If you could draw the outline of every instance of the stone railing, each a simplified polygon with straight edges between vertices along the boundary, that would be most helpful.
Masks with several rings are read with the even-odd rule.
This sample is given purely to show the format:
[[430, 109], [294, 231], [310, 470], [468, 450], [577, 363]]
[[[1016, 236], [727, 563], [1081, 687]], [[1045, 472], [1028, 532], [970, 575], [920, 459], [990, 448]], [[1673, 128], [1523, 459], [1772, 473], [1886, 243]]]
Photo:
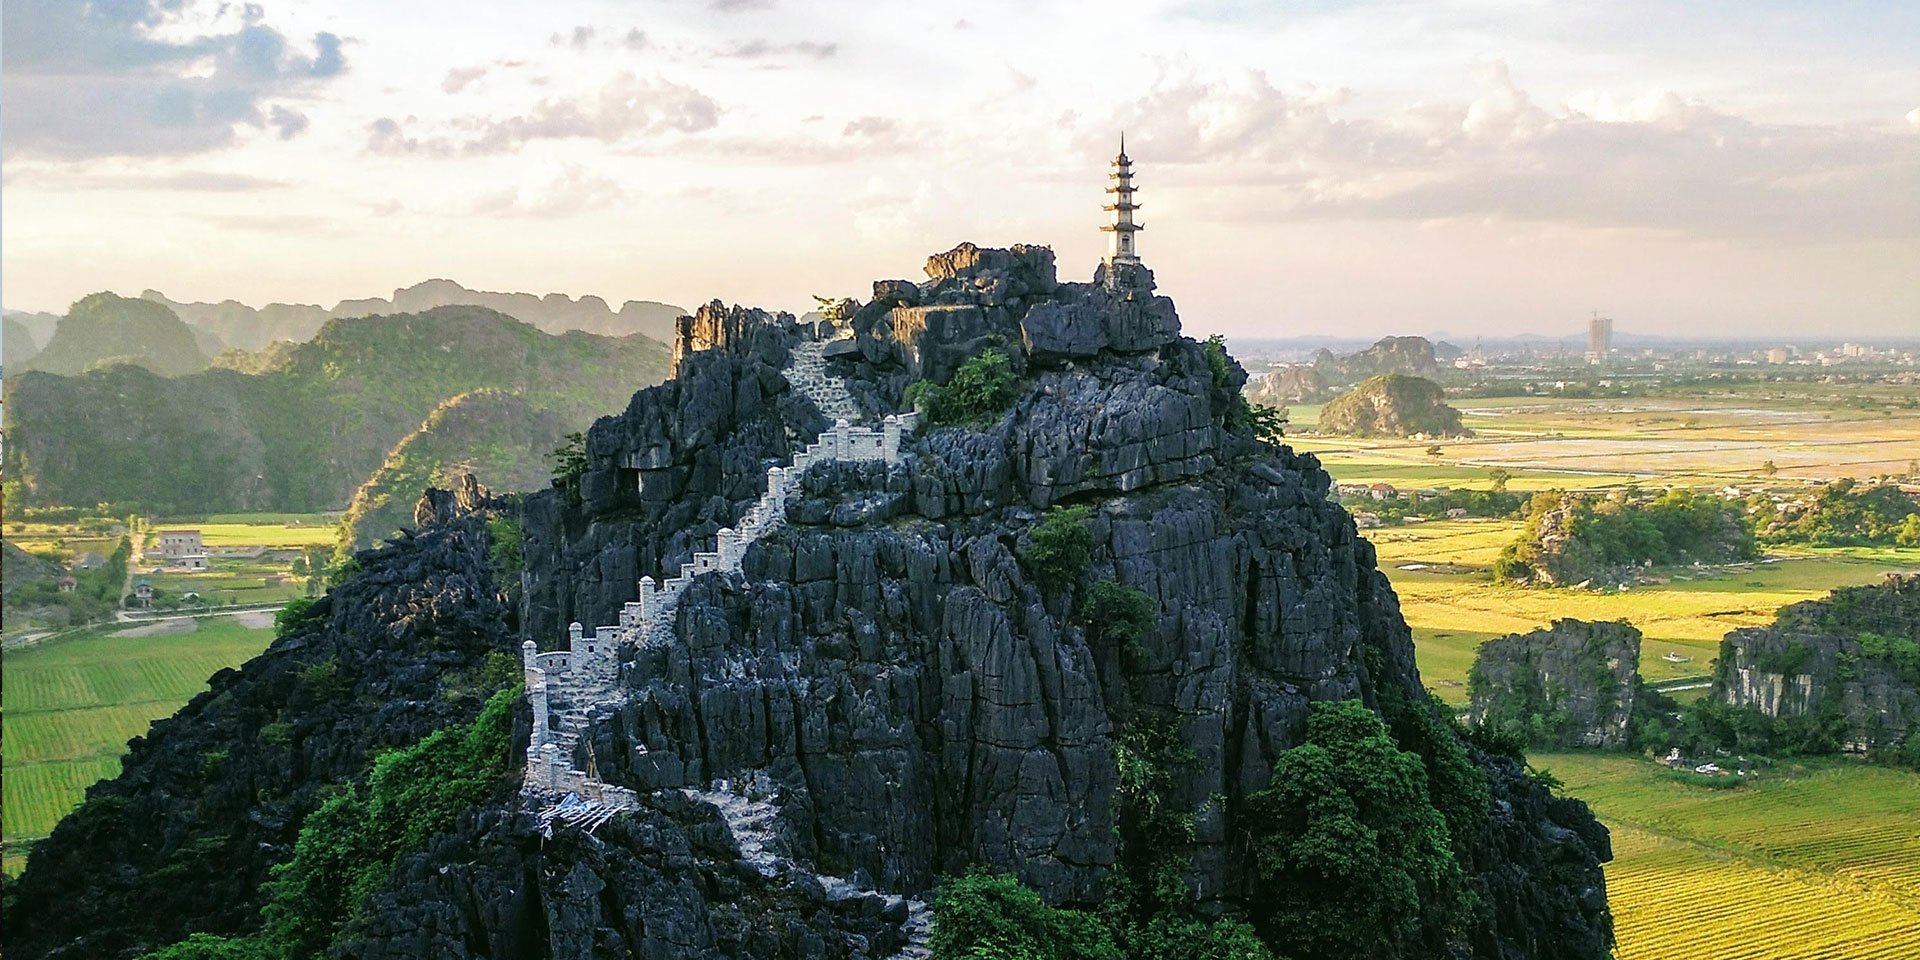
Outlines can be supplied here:
[[[765, 492], [741, 517], [737, 526], [717, 530], [714, 550], [695, 553], [676, 576], [657, 584], [651, 575], [638, 580], [638, 599], [624, 604], [617, 624], [599, 626], [589, 635], [581, 623], [570, 624], [567, 649], [542, 653], [533, 641], [523, 643], [523, 666], [528, 696], [534, 707], [534, 733], [528, 749], [526, 790], [559, 796], [571, 792], [590, 799], [606, 799], [606, 791], [620, 791], [573, 767], [574, 748], [587, 723], [585, 712], [598, 703], [616, 701], [621, 645], [658, 646], [672, 642], [678, 601], [695, 578], [708, 573], [739, 571], [748, 546], [785, 526], [788, 504], [799, 490], [805, 470], [817, 462], [898, 462], [903, 439], [919, 427], [918, 413], [887, 415], [879, 428], [856, 427], [844, 419], [793, 457], [791, 465], [769, 467]], [[570, 704], [556, 730], [550, 714], [550, 700], [556, 695]]]

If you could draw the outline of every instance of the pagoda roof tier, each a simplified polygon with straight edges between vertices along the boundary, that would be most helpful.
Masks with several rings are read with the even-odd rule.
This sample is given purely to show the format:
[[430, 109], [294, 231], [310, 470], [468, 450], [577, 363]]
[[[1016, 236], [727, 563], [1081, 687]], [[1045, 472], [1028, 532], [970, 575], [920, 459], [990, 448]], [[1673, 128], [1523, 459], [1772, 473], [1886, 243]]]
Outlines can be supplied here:
[[1108, 224], [1100, 226], [1100, 231], [1105, 232], [1135, 232], [1144, 229], [1144, 225], [1138, 223], [1128, 222], [1117, 224]]
[[1105, 192], [1110, 193], [1128, 193], [1137, 192], [1137, 188], [1130, 183], [1124, 183], [1106, 188]]
[[1141, 209], [1141, 205], [1129, 202], [1110, 204], [1103, 206], [1102, 210], [1109, 211], [1121, 210], [1130, 211]]

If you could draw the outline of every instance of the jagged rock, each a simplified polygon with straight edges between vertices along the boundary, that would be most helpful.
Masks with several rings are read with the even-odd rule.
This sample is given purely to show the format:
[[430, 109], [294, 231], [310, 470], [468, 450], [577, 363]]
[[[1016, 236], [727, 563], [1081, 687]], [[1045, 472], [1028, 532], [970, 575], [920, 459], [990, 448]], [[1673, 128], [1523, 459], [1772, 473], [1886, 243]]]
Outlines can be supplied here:
[[[563, 711], [603, 781], [636, 791], [635, 808], [586, 835], [562, 829], [543, 842], [510, 800], [473, 810], [458, 829], [408, 856], [333, 948], [337, 956], [881, 957], [905, 946], [914, 906], [944, 876], [974, 864], [1013, 872], [1054, 903], [1101, 904], [1119, 851], [1117, 733], [1141, 716], [1168, 717], [1191, 760], [1163, 801], [1198, 811], [1184, 878], [1207, 912], [1253, 912], [1243, 800], [1268, 784], [1276, 756], [1299, 743], [1313, 702], [1358, 698], [1379, 709], [1424, 702], [1410, 634], [1371, 547], [1327, 494], [1330, 478], [1313, 457], [1263, 443], [1224, 422], [1246, 375], [1232, 362], [1220, 377], [1142, 270], [1107, 285], [1058, 283], [1045, 248], [981, 249], [967, 245], [931, 260], [918, 303], [892, 287], [850, 320], [861, 353], [831, 361], [850, 398], [789, 381], [819, 350], [790, 316], [711, 305], [682, 325], [674, 381], [637, 393], [625, 411], [592, 425], [579, 490], [549, 489], [524, 498], [519, 634], [543, 647], [564, 644], [568, 623], [615, 624], [639, 577], [675, 573], [758, 503], [769, 474], [829, 426], [823, 408], [843, 400], [874, 417], [895, 409], [928, 353], [894, 327], [901, 310], [943, 306], [967, 336], [1001, 335], [1021, 379], [1018, 400], [994, 422], [907, 436], [897, 463], [820, 461], [803, 474], [785, 523], [751, 542], [737, 571], [696, 576], [678, 593], [665, 641], [629, 646], [611, 702]], [[1600, 862], [1608, 856], [1606, 832], [1577, 801], [1558, 800], [1513, 763], [1463, 748], [1488, 778], [1492, 808], [1476, 835], [1459, 838], [1465, 873], [1485, 911], [1452, 935], [1455, 952], [1497, 957], [1601, 957], [1611, 940]], [[428, 660], [449, 616], [473, 619], [491, 647], [502, 632], [495, 600], [454, 611], [423, 585], [424, 595], [354, 638]], [[1079, 596], [1103, 579], [1142, 590], [1158, 612], [1136, 649], [1091, 640]], [[1082, 570], [1030, 569], [1033, 524], [1062, 501], [1086, 507], [1091, 556]], [[1065, 306], [1095, 314], [1108, 343], [1091, 355], [1028, 351], [1023, 319]], [[431, 662], [388, 666], [390, 689], [431, 703], [420, 686], [450, 668]], [[257, 902], [257, 888], [234, 882], [218, 929], [231, 929]], [[729, 813], [722, 780], [754, 785], [751, 821]], [[405, 586], [372, 554], [360, 581]], [[332, 783], [353, 777], [365, 749], [327, 768]], [[97, 883], [95, 868], [68, 857], [68, 884]], [[86, 918], [105, 930], [125, 926], [96, 908]], [[389, 550], [443, 541], [434, 528]], [[251, 855], [252, 877], [285, 853]]]
[[1525, 732], [1536, 735], [1535, 746], [1619, 749], [1627, 746], [1639, 678], [1640, 632], [1625, 621], [1592, 623], [1562, 618], [1546, 629], [1489, 640], [1479, 648], [1470, 674], [1471, 722], [1499, 726], [1509, 721], [1519, 723]]
[[1754, 708], [1770, 717], [1791, 717], [1833, 711], [1842, 719], [1846, 732], [1844, 746], [1853, 751], [1875, 751], [1901, 742], [1920, 726], [1920, 653], [1898, 651], [1920, 640], [1920, 575], [1891, 575], [1881, 584], [1843, 588], [1822, 600], [1807, 601], [1782, 608], [1771, 626], [1738, 629], [1726, 635], [1717, 660], [1713, 696], [1729, 705]]
[[461, 473], [454, 488], [450, 490], [432, 487], [427, 488], [415, 508], [413, 521], [416, 528], [449, 523], [459, 518], [487, 508], [494, 502], [491, 495], [472, 473]]
[[[297, 626], [240, 669], [216, 673], [205, 692], [131, 742], [119, 776], [91, 787], [86, 802], [32, 849], [24, 875], [7, 885], [6, 950], [8, 957], [86, 960], [136, 956], [184, 938], [191, 932], [236, 933], [256, 927], [271, 866], [288, 858], [303, 819], [335, 786], [363, 777], [375, 752], [413, 742], [444, 726], [471, 721], [489, 691], [467, 686], [488, 652], [512, 652], [517, 644], [510, 612], [488, 569], [484, 513], [471, 513], [356, 558], [364, 572], [329, 592]], [[284, 724], [273, 739], [261, 734], [269, 724]]]

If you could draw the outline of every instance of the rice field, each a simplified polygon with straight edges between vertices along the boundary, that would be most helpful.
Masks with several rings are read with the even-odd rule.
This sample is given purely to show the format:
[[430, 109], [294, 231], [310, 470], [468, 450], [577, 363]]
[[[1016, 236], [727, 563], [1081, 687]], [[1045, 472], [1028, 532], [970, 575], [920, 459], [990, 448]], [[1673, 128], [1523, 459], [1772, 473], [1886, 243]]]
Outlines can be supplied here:
[[[1495, 583], [1485, 569], [1520, 529], [1517, 521], [1468, 519], [1409, 524], [1366, 531], [1400, 599], [1402, 611], [1415, 634], [1417, 656], [1425, 681], [1450, 702], [1465, 703], [1467, 673], [1478, 645], [1490, 638], [1546, 626], [1554, 619], [1627, 620], [1643, 632], [1641, 673], [1650, 683], [1706, 675], [1722, 637], [1735, 628], [1769, 624], [1781, 606], [1822, 597], [1838, 587], [1877, 582], [1888, 570], [1920, 567], [1920, 550], [1884, 548], [1802, 552], [1771, 562], [1714, 571], [1677, 573], [1666, 583], [1637, 586], [1617, 592], [1507, 586]], [[1680, 664], [1666, 660], [1668, 653], [1691, 659]]]
[[4, 675], [3, 770], [4, 811], [0, 813], [0, 833], [4, 833], [7, 872], [22, 868], [26, 843], [46, 835], [98, 779], [116, 775], [127, 740], [144, 733], [152, 721], [166, 717], [206, 687], [208, 677], [223, 668], [236, 666], [262, 651], [271, 639], [271, 627], [247, 627], [231, 616], [200, 619], [192, 631], [143, 636], [125, 636], [126, 625], [87, 632], [70, 638], [7, 652]]
[[1920, 775], [1840, 761], [1773, 768], [1733, 790], [1712, 790], [1665, 778], [1663, 768], [1633, 756], [1571, 753], [1536, 755], [1532, 762], [1561, 778], [1568, 794], [1585, 799], [1613, 833], [1614, 862], [1606, 868], [1620, 960], [1678, 960], [1682, 958], [1887, 958], [1920, 956]]

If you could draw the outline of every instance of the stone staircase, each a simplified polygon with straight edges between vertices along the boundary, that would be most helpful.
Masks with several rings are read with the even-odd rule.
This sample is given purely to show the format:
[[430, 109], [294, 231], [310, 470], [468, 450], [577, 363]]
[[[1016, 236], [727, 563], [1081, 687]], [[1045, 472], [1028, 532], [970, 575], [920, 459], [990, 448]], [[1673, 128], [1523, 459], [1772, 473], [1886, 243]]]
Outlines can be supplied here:
[[790, 383], [808, 397], [828, 420], [860, 423], [864, 415], [851, 395], [844, 380], [828, 373], [824, 353], [827, 341], [809, 340], [793, 347], [785, 374]]
[[[603, 709], [609, 712], [625, 701], [616, 654], [622, 643], [656, 647], [674, 642], [677, 604], [694, 578], [713, 572], [739, 572], [748, 546], [786, 525], [787, 508], [809, 466], [822, 460], [897, 462], [903, 438], [918, 426], [918, 414], [887, 415], [879, 428], [855, 427], [863, 417], [844, 380], [827, 372], [823, 341], [805, 340], [793, 348], [783, 376], [836, 423], [786, 464], [768, 468], [766, 491], [741, 517], [736, 527], [718, 530], [714, 551], [696, 552], [675, 576], [657, 584], [649, 575], [638, 580], [638, 599], [625, 605], [618, 625], [598, 627], [590, 637], [579, 623], [570, 625], [568, 650], [541, 653], [531, 640], [522, 645], [526, 684], [535, 715], [523, 789], [548, 836], [557, 825], [591, 831], [619, 812], [639, 808], [639, 798], [633, 791], [603, 782], [591, 771], [574, 766], [579, 745]], [[686, 796], [714, 805], [733, 833], [745, 862], [764, 877], [776, 877], [792, 864], [779, 850], [776, 828], [779, 809], [766, 798], [772, 791], [762, 775], [744, 788], [720, 779], [707, 790], [682, 788]], [[860, 887], [840, 877], [819, 876], [831, 899], [878, 896], [890, 906], [906, 902], [908, 946], [895, 955], [896, 960], [925, 960], [932, 908], [922, 901]]]

